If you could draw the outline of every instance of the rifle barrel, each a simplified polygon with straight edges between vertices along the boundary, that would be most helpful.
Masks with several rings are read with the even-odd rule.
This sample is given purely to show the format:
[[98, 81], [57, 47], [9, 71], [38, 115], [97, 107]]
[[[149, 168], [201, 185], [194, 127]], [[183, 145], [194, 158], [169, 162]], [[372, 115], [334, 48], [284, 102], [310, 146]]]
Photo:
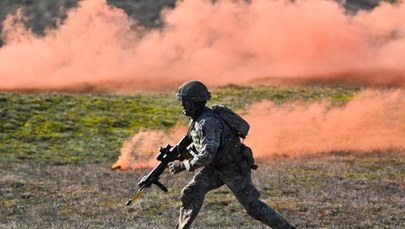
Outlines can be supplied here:
[[141, 187], [132, 193], [130, 197], [126, 203], [126, 206], [128, 206], [135, 200], [139, 198], [144, 187], [143, 185], [142, 187]]

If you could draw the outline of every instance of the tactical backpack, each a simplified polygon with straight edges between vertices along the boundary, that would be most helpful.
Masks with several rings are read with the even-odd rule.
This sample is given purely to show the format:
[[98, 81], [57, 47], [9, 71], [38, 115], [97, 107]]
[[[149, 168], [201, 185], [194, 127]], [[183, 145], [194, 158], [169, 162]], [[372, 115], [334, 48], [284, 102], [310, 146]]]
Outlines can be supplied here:
[[224, 106], [220, 105], [214, 105], [213, 107], [212, 105], [212, 110], [217, 113], [222, 120], [226, 123], [237, 136], [243, 138], [241, 139], [245, 139], [248, 133], [250, 127], [248, 123], [241, 117], [230, 109]]
[[[249, 131], [250, 127], [247, 121], [227, 107], [220, 105], [213, 105], [212, 109], [229, 127], [239, 138], [245, 139]], [[251, 148], [242, 143], [240, 152], [242, 160], [238, 162], [240, 168], [243, 174], [247, 174], [250, 169], [256, 170], [258, 167], [255, 162]], [[244, 164], [243, 161], [247, 161], [247, 164]]]

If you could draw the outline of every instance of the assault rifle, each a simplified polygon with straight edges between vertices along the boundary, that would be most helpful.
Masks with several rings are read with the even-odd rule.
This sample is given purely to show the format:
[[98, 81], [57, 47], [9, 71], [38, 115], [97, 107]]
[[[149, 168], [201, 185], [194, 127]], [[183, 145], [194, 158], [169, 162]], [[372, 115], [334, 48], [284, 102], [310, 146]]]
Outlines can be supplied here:
[[154, 184], [156, 185], [165, 192], [169, 192], [166, 186], [159, 181], [161, 175], [166, 168], [169, 162], [176, 160], [182, 160], [191, 158], [191, 154], [185, 148], [192, 142], [191, 138], [186, 135], [173, 147], [168, 144], [164, 147], [159, 147], [159, 153], [156, 158], [159, 162], [150, 173], [144, 176], [138, 184], [139, 188], [137, 190], [133, 191], [126, 204], [128, 207], [132, 202], [132, 201], [138, 198], [144, 188], [147, 188]]

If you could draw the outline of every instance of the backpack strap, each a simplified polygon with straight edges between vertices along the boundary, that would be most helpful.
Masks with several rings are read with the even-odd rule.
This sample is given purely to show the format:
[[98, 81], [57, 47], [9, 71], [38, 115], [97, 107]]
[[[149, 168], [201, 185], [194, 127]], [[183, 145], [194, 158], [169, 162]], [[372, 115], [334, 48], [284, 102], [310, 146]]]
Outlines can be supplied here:
[[195, 120], [193, 118], [192, 121], [190, 125], [189, 126], [188, 130], [186, 134], [189, 138], [191, 138], [191, 134], [192, 128], [193, 128], [195, 124]]

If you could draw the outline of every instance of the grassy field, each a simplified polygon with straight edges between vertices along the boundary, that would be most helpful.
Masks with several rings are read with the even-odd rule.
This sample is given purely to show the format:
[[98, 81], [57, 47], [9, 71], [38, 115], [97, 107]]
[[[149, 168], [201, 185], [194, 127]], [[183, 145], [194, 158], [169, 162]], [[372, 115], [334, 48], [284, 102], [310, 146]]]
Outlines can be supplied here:
[[[176, 101], [173, 91], [164, 93], [124, 95], [102, 94], [77, 94], [55, 93], [32, 94], [0, 93], [0, 152], [7, 157], [2, 157], [0, 161], [21, 162], [26, 160], [41, 164], [50, 164], [61, 165], [65, 164], [111, 162], [116, 158], [124, 140], [141, 129], [167, 129], [179, 122], [186, 123], [186, 119], [181, 113], [181, 105]], [[218, 103], [223, 104], [235, 109], [242, 109], [253, 102], [267, 99], [279, 103], [297, 100], [316, 101], [322, 99], [329, 99], [336, 105], [346, 102], [357, 93], [358, 89], [312, 87], [314, 88], [294, 87], [285, 88], [265, 87], [247, 87], [229, 86], [213, 92], [212, 104]]]
[[[161, 181], [169, 187], [168, 194], [155, 187], [145, 190], [144, 195], [129, 207], [125, 207], [126, 200], [139, 180], [148, 170], [122, 172], [109, 169], [118, 157], [119, 150], [125, 140], [140, 129], [167, 129], [179, 122], [186, 122], [172, 92], [165, 93], [124, 95], [49, 93], [36, 94], [0, 93], [0, 228], [174, 228], [178, 214], [180, 189], [192, 178], [193, 173], [185, 173], [175, 176], [164, 173]], [[300, 228], [405, 228], [405, 152], [393, 149], [386, 152], [333, 152], [296, 158], [288, 157], [277, 157], [267, 161], [259, 161], [259, 170], [254, 172], [254, 181], [261, 192], [263, 200]], [[221, 103], [236, 109], [242, 109], [255, 101], [270, 100], [280, 104], [298, 100], [313, 102], [328, 98], [333, 106], [343, 106], [362, 89], [335, 87], [287, 87], [283, 88], [267, 87], [249, 87], [227, 86], [213, 91], [213, 103]], [[221, 188], [207, 195], [205, 204], [193, 228], [265, 228], [249, 217], [226, 188]]]

